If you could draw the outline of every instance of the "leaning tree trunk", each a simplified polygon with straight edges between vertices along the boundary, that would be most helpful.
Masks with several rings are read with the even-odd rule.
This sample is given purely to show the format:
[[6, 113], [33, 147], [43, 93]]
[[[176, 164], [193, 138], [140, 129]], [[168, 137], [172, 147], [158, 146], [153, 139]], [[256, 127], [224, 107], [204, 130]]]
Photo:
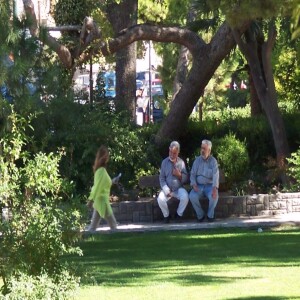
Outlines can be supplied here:
[[[127, 110], [130, 114], [133, 120], [135, 116], [136, 82], [136, 43], [132, 43], [126, 47], [116, 52], [116, 107], [117, 111], [122, 111]], [[116, 35], [124, 29], [137, 24], [137, 16], [138, 0], [124, 0], [119, 3], [115, 2], [108, 5], [106, 11], [111, 24]]]
[[181, 88], [183, 84], [186, 79], [188, 71], [188, 57], [189, 51], [187, 47], [183, 46], [182, 45], [180, 49], [179, 58], [177, 64], [176, 74], [175, 78], [173, 82], [173, 95], [172, 100], [174, 99]]
[[[187, 47], [183, 46], [181, 46], [179, 54], [178, 63], [177, 61], [176, 75], [173, 84], [173, 92], [172, 101], [174, 100], [178, 92], [181, 88], [183, 84], [187, 77], [188, 72], [189, 56], [189, 51]], [[187, 16], [187, 23], [195, 21], [196, 15], [196, 13], [192, 2], [189, 9]]]
[[[194, 46], [189, 48], [193, 61], [192, 67], [186, 80], [171, 104], [170, 111], [156, 136], [156, 143], [161, 146], [165, 146], [171, 139], [177, 139], [183, 131], [189, 117], [202, 94], [205, 87], [222, 61], [230, 52], [236, 44], [230, 28], [225, 22], [216, 33], [209, 44], [206, 44], [202, 39], [200, 43], [194, 43]], [[246, 29], [247, 23], [240, 27], [242, 31]]]
[[[276, 152], [277, 166], [283, 175], [286, 163], [286, 159], [290, 154], [284, 123], [278, 106], [271, 61], [271, 55], [273, 46], [275, 42], [276, 34], [275, 27], [271, 26], [269, 29], [268, 40], [262, 44], [261, 54], [262, 56], [262, 65], [260, 62], [257, 51], [257, 42], [255, 41], [247, 43], [243, 42], [238, 33], [234, 30], [234, 35], [242, 53], [244, 54], [248, 61], [256, 90], [261, 104], [266, 114], [266, 116], [270, 125], [273, 137]], [[284, 174], [282, 179], [285, 180]]]

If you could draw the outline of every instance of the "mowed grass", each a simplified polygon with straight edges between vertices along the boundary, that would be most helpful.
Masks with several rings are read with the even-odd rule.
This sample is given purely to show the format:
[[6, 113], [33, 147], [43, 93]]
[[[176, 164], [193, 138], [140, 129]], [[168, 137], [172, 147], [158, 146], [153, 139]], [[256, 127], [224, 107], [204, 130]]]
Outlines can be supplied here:
[[148, 300], [173, 299], [183, 300], [204, 299], [263, 299], [268, 300], [291, 299], [300, 299], [300, 228], [290, 228], [264, 229], [264, 233], [259, 233], [255, 230], [247, 229], [224, 229], [204, 231], [183, 231], [136, 233], [119, 233], [96, 235], [84, 240], [80, 245], [84, 253], [82, 257], [68, 257], [69, 263], [76, 266], [77, 271], [81, 278], [81, 287], [77, 299], [84, 300], [91, 299]]

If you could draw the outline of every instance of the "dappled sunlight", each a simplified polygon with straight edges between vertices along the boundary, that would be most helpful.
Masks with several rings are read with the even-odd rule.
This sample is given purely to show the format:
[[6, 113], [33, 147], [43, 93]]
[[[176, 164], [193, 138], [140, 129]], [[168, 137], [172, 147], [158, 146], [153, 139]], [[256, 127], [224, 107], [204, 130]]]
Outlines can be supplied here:
[[84, 255], [83, 257], [71, 257], [77, 267], [77, 271], [81, 276], [81, 284], [108, 287], [118, 287], [122, 286], [143, 287], [151, 286], [159, 282], [169, 282], [176, 286], [191, 287], [218, 287], [226, 285], [238, 284], [244, 282], [251, 286], [254, 282], [262, 286], [267, 282], [271, 282], [276, 278], [282, 282], [281, 276], [286, 273], [292, 276], [293, 273], [297, 274], [300, 264], [299, 244], [300, 236], [300, 229], [294, 229], [283, 231], [266, 230], [262, 233], [247, 229], [227, 229], [202, 232], [189, 231], [181, 232], [121, 233], [110, 235], [102, 235], [94, 236], [83, 241], [81, 245]]

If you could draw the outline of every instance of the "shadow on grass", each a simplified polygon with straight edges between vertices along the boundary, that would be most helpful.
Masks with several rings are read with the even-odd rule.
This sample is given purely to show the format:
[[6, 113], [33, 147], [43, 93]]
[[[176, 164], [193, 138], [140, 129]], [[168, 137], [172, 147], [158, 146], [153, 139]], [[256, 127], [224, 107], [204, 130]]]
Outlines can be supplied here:
[[[234, 265], [270, 267], [277, 267], [300, 266], [299, 242], [300, 238], [300, 228], [287, 231], [266, 231], [262, 234], [246, 229], [224, 229], [215, 231], [211, 230], [206, 232], [189, 231], [140, 233], [119, 233], [108, 235], [96, 235], [83, 241], [80, 246], [84, 253], [83, 257], [70, 256], [66, 259], [71, 265], [75, 265], [82, 278], [82, 284], [102, 284], [107, 286], [122, 285], [130, 286], [148, 284], [149, 282], [170, 281], [186, 285], [192, 285], [219, 284], [244, 279], [255, 279], [255, 277], [227, 276], [218, 276], [218, 269], [220, 265]], [[269, 299], [282, 299], [273, 297]]]
[[[284, 296], [252, 296], [250, 297], [243, 297], [231, 298], [227, 298], [223, 300], [286, 300], [287, 298]], [[288, 299], [295, 299], [299, 299], [299, 296], [295, 297], [288, 297]]]

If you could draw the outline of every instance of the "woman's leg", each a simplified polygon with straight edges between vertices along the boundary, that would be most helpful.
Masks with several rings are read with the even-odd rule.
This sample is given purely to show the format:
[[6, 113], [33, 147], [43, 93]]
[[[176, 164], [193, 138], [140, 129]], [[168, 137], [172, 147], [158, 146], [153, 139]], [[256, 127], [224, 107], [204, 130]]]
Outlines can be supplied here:
[[101, 219], [99, 214], [97, 210], [95, 209], [93, 209], [93, 213], [92, 215], [91, 222], [88, 228], [88, 231], [95, 231], [98, 226], [100, 222], [100, 218]]
[[113, 213], [109, 216], [108, 216], [105, 218], [110, 228], [111, 229], [113, 230], [117, 228], [117, 222]]

